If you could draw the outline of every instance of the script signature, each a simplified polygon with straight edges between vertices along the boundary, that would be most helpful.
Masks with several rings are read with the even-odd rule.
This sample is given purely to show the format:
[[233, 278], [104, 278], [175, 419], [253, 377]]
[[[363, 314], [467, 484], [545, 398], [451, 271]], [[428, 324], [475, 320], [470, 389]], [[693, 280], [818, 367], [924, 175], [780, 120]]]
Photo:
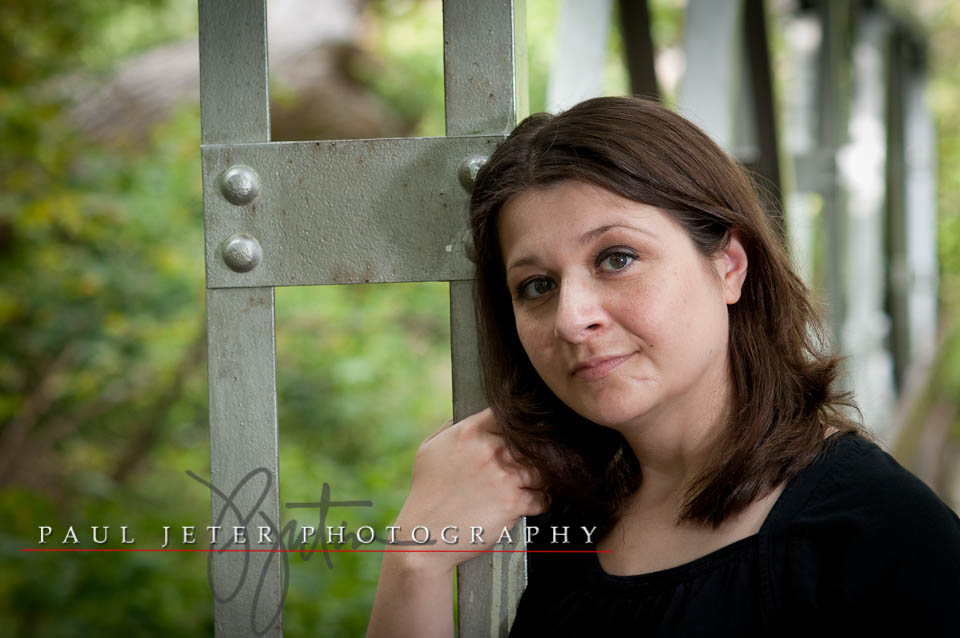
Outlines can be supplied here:
[[[297, 535], [302, 529], [297, 519], [290, 520], [281, 528], [263, 508], [273, 488], [273, 474], [266, 468], [257, 468], [245, 475], [229, 493], [187, 469], [186, 474], [208, 488], [213, 502], [222, 504], [214, 517], [214, 525], [221, 526], [228, 520], [235, 526], [245, 527], [251, 524], [268, 527], [270, 542], [258, 545], [259, 552], [236, 551], [234, 540], [227, 535], [225, 541], [217, 545], [216, 549], [233, 551], [213, 551], [208, 554], [207, 579], [216, 602], [223, 604], [235, 601], [239, 604], [249, 604], [251, 628], [256, 635], [263, 635], [279, 621], [289, 585], [290, 573], [289, 555], [294, 552], [303, 561], [308, 561], [319, 552], [329, 569], [334, 568], [329, 553], [316, 550], [340, 549], [349, 542], [355, 550], [360, 544], [369, 545], [371, 541], [360, 542], [355, 532], [342, 535], [343, 542], [328, 543], [324, 533], [311, 534], [312, 543], [305, 543], [307, 534]], [[286, 508], [317, 510], [318, 522], [314, 530], [326, 530], [328, 513], [333, 508], [373, 507], [372, 500], [332, 500], [330, 484], [323, 483], [319, 502], [286, 502]], [[264, 593], [276, 587], [269, 575], [276, 567], [273, 561], [279, 561], [280, 579], [279, 597]], [[252, 591], [244, 585], [255, 570], [256, 586]], [[387, 541], [375, 536], [371, 542], [385, 545]], [[261, 598], [277, 600], [275, 608]], [[346, 528], [346, 521], [342, 521], [338, 527]], [[408, 545], [403, 542], [395, 542], [390, 545]], [[302, 550], [297, 552], [285, 551], [291, 549]], [[267, 618], [264, 623], [257, 619]]]

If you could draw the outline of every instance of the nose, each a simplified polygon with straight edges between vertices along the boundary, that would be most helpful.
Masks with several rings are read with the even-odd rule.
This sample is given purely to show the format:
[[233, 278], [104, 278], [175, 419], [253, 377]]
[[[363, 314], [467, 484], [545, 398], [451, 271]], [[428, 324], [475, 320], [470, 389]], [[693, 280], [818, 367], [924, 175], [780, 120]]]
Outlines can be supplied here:
[[574, 278], [568, 278], [561, 282], [558, 292], [558, 302], [555, 319], [555, 336], [571, 343], [580, 343], [586, 341], [601, 331], [608, 321], [599, 292], [589, 282]]

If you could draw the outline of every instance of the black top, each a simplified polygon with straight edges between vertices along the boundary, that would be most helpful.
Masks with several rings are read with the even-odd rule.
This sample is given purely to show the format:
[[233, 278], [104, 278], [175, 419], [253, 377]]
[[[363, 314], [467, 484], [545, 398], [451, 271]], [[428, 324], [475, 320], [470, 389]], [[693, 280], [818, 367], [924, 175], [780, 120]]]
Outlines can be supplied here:
[[[874, 444], [854, 435], [829, 438], [818, 458], [789, 482], [757, 533], [686, 564], [653, 573], [630, 576], [608, 575], [594, 554], [529, 554], [529, 579], [510, 632], [511, 637], [534, 636], [867, 636], [871, 635], [960, 636], [960, 519], [925, 485]], [[549, 527], [550, 518], [528, 523]], [[558, 548], [540, 543], [530, 549]]]

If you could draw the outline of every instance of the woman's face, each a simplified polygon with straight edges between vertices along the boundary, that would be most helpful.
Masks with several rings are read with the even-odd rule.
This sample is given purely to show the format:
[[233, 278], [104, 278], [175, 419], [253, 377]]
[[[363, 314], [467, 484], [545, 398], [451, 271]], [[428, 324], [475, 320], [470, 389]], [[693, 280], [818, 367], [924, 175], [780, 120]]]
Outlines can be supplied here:
[[710, 260], [702, 256], [681, 227], [657, 208], [628, 200], [584, 182], [566, 181], [553, 186], [528, 190], [510, 199], [500, 212], [498, 230], [519, 338], [531, 362], [548, 387], [574, 411], [599, 424], [621, 429], [656, 419], [696, 418], [711, 400], [722, 400], [727, 376], [728, 305], [737, 301], [746, 271], [746, 257], [735, 235], [726, 250]]

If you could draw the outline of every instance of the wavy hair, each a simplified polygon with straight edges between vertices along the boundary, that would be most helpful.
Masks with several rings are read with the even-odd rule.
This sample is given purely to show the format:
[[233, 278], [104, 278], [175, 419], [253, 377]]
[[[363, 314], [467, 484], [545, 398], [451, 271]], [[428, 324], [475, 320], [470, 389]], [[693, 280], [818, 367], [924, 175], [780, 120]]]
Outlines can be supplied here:
[[470, 203], [470, 221], [477, 257], [476, 302], [484, 392], [515, 456], [539, 470], [553, 509], [589, 517], [604, 533], [618, 520], [623, 500], [639, 487], [643, 472], [623, 435], [579, 416], [557, 398], [536, 373], [517, 334], [497, 231], [497, 214], [511, 198], [526, 190], [572, 180], [590, 183], [626, 199], [657, 207], [682, 226], [702, 256], [709, 258], [725, 248], [735, 228], [748, 256], [748, 271], [738, 303], [729, 306], [729, 364], [732, 391], [722, 438], [713, 459], [688, 486], [678, 520], [717, 526], [809, 464], [821, 450], [828, 430], [863, 432], [850, 414], [857, 409], [850, 395], [834, 388], [840, 361], [831, 355], [805, 285], [793, 272], [773, 220], [762, 208], [756, 189], [744, 169], [724, 153], [702, 130], [672, 111], [643, 99], [606, 97], [587, 100], [558, 115], [536, 114], [524, 119], [478, 173]]

